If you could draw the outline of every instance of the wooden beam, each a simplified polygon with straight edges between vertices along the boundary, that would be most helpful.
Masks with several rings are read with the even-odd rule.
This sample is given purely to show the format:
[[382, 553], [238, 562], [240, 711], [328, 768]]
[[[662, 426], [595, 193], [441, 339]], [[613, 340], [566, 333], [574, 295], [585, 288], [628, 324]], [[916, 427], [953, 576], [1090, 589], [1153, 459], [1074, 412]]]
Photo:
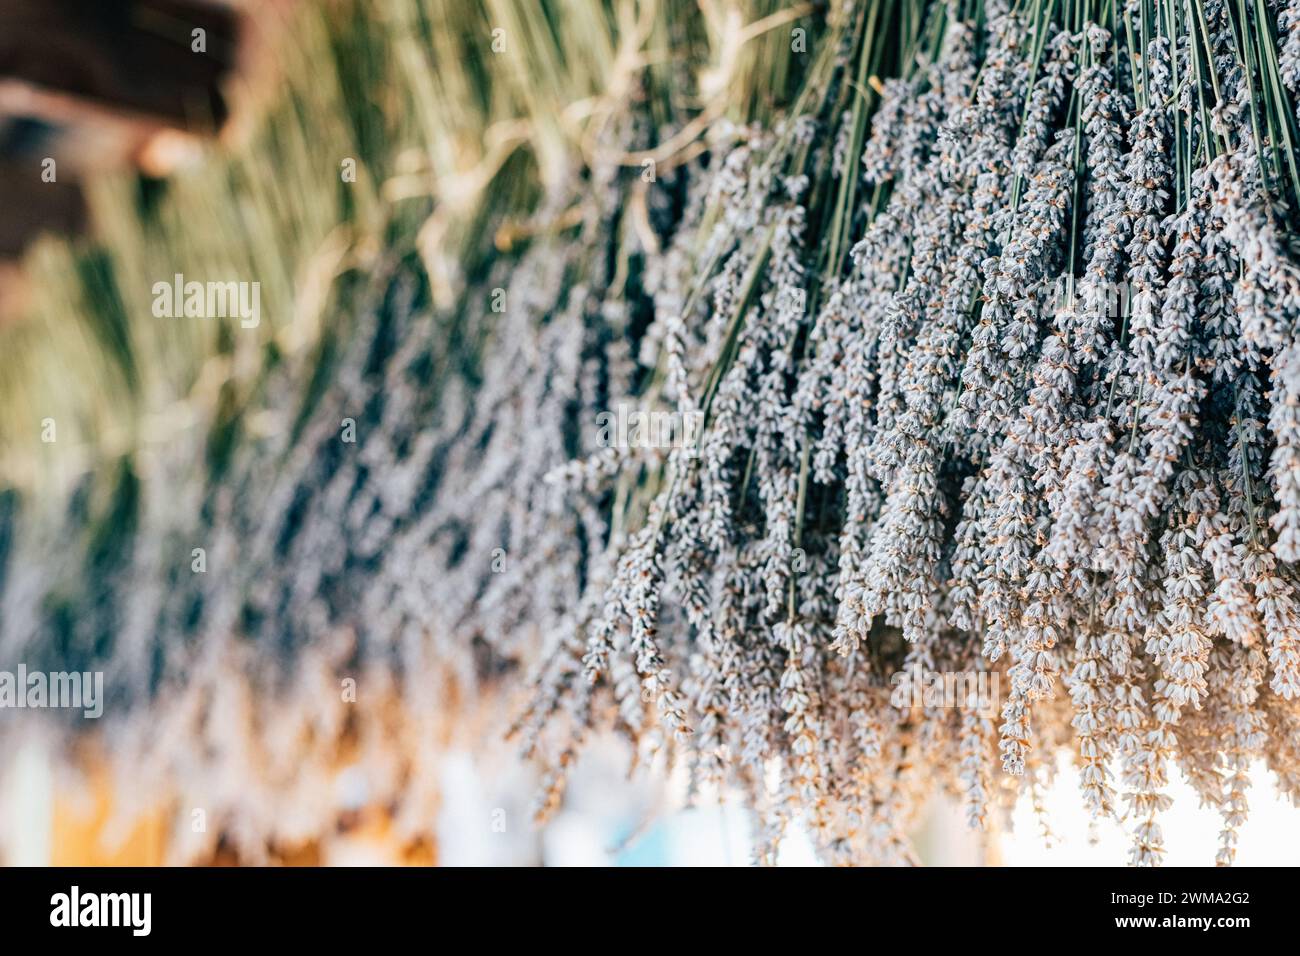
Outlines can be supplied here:
[[[57, 111], [60, 123], [75, 119], [77, 110], [100, 111], [192, 132], [216, 131], [228, 115], [221, 89], [223, 79], [235, 66], [240, 18], [232, 9], [196, 0], [0, 0], [0, 19], [6, 26], [0, 34], [0, 82], [12, 102], [26, 91], [26, 112], [42, 115]], [[197, 43], [195, 31], [202, 31], [202, 44]]]

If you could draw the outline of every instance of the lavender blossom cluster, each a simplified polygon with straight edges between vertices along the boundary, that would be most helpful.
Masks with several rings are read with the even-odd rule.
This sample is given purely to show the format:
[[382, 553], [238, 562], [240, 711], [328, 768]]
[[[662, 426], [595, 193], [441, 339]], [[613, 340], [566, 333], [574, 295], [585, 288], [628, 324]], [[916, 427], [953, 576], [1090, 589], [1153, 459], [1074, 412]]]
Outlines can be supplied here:
[[[831, 863], [915, 863], [908, 832], [935, 791], [955, 796], [973, 828], [998, 829], [1022, 795], [1034, 801], [1071, 754], [1086, 806], [1133, 833], [1132, 863], [1158, 863], [1170, 775], [1180, 771], [1223, 819], [1220, 863], [1231, 863], [1256, 765], [1300, 803], [1300, 232], [1296, 222], [1300, 1], [952, 2], [876, 4], [892, 30], [915, 30], [903, 68], [868, 76], [870, 4], [831, 3], [791, 114], [776, 122], [712, 121], [702, 148], [661, 163], [654, 182], [603, 158], [671, 141], [639, 100], [589, 144], [589, 166], [511, 227], [523, 248], [468, 268], [452, 312], [433, 306], [414, 250], [387, 257], [336, 291], [341, 333], [303, 368], [282, 360], [166, 452], [122, 463], [106, 507], [93, 483], [75, 493], [50, 535], [13, 495], [0, 496], [0, 656], [106, 671], [105, 739], [144, 795], [160, 780], [214, 821], [201, 838], [178, 821], [177, 853], [203, 856], [220, 838], [254, 861], [269, 843], [328, 828], [339, 808], [327, 797], [340, 751], [364, 753], [371, 798], [393, 809], [402, 835], [419, 836], [437, 804], [439, 748], [454, 744], [484, 753], [492, 719], [514, 701], [512, 736], [538, 767], [540, 818], [562, 804], [567, 776], [593, 734], [614, 730], [643, 762], [684, 766], [695, 799], [739, 792], [762, 823], [757, 859], [770, 862], [787, 827], [799, 820]], [[601, 417], [626, 406], [704, 423], [689, 445], [602, 441]], [[671, 69], [685, 89], [698, 65], [681, 58]]]
[[[583, 597], [549, 639], [533, 702], [516, 729], [553, 776], [542, 810], [557, 803], [564, 773], [592, 728], [613, 727], [633, 740], [641, 756], [686, 764], [695, 795], [739, 790], [764, 823], [759, 859], [771, 859], [789, 821], [800, 819], [830, 862], [913, 862], [907, 831], [926, 796], [941, 788], [959, 798], [973, 827], [996, 825], [1023, 793], [1035, 798], [1071, 753], [1086, 806], [1132, 833], [1132, 864], [1157, 864], [1164, 852], [1159, 817], [1177, 769], [1223, 817], [1219, 863], [1231, 863], [1256, 761], [1300, 804], [1300, 313], [1296, 215], [1283, 173], [1295, 160], [1297, 4], [1258, 5], [1243, 22], [1223, 0], [1186, 5], [1129, 3], [1102, 26], [991, 4], [977, 23], [939, 6], [942, 42], [901, 76], [879, 84], [870, 131], [857, 156], [839, 90], [852, 82], [853, 50], [841, 51], [815, 105], [776, 130], [732, 130], [697, 176], [672, 244], [646, 268], [656, 310], [639, 354], [655, 401], [706, 417], [698, 457], [668, 452], [657, 461], [609, 452], [572, 462], [549, 476], [575, 502], [612, 508], [608, 550], [583, 558]], [[911, 675], [935, 672], [996, 676], [997, 715], [907, 691]], [[842, 268], [827, 250], [846, 221], [858, 237]], [[1274, 101], [1290, 105], [1280, 120], [1267, 112], [1259, 89], [1274, 76]], [[855, 208], [835, 208], [848, 177]]]

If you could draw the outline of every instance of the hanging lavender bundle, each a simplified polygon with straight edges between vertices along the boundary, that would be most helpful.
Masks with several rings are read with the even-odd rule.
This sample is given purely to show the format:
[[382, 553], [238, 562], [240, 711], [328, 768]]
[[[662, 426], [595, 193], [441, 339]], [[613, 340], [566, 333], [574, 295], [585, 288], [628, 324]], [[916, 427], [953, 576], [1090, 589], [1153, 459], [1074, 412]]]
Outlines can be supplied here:
[[[523, 657], [533, 657], [542, 636], [575, 632], [584, 574], [595, 573], [610, 531], [608, 514], [593, 506], [570, 507], [545, 475], [601, 449], [585, 422], [638, 388], [634, 349], [645, 324], [644, 238], [619, 224], [637, 182], [615, 159], [596, 158], [581, 173], [575, 156], [563, 154], [564, 172], [540, 188], [529, 158], [513, 157], [469, 210], [455, 271], [434, 268], [457, 250], [445, 236], [434, 251], [422, 247], [431, 227], [459, 222], [442, 198], [416, 217], [399, 199], [378, 222], [348, 222], [335, 233], [355, 243], [318, 294], [320, 336], [248, 342], [251, 374], [217, 377], [221, 394], [207, 402], [199, 385], [184, 397], [185, 423], [174, 435], [149, 422], [141, 448], [98, 449], [69, 492], [0, 486], [0, 659], [46, 670], [101, 672], [103, 720], [83, 722], [37, 712], [0, 723], [0, 777], [39, 720], [57, 758], [80, 771], [87, 752], [108, 769], [119, 816], [166, 813], [168, 862], [208, 861], [218, 852], [245, 863], [266, 862], [337, 832], [340, 818], [378, 807], [400, 845], [428, 844], [442, 798], [443, 756], [452, 749], [473, 751], [485, 775], [502, 749], [500, 719]], [[501, 93], [509, 62], [489, 76], [415, 58], [391, 66], [378, 56], [342, 64], [366, 73], [367, 93], [394, 107], [388, 137], [404, 130], [406, 100], [466, 80]], [[383, 12], [359, 1], [356, 18], [328, 19], [337, 36], [379, 52], [419, 41], [414, 4]], [[195, 209], [181, 204], [167, 217], [125, 223], [153, 240], [139, 268], [172, 275], [177, 237], [202, 232], [208, 197]], [[585, 144], [602, 156], [651, 145], [643, 108], [629, 106], [592, 123]], [[241, 251], [278, 222], [254, 206], [247, 227], [213, 235], [222, 252]], [[644, 205], [645, 231], [675, 223], [678, 203], [658, 193]], [[305, 111], [309, 141], [325, 139], [343, 116]], [[364, 170], [384, 175], [382, 151], [400, 146], [381, 136], [360, 154]], [[84, 309], [111, 312], [118, 300], [86, 283]], [[277, 166], [254, 149], [226, 160], [242, 184], [241, 166]], [[458, 10], [492, 40], [482, 5], [463, 1]], [[534, 82], [560, 57], [543, 48], [532, 52]], [[671, 194], [683, 174], [665, 167], [659, 182]], [[434, 25], [439, 52], [460, 46]], [[612, 53], [603, 34], [591, 34], [592, 48]], [[574, 6], [565, 15], [585, 25], [588, 13]], [[292, 159], [314, 166], [319, 160], [302, 149]], [[275, 259], [286, 274], [312, 271]], [[193, 808], [203, 810], [204, 828], [191, 826]], [[109, 278], [132, 290], [125, 271]], [[151, 373], [175, 371], [155, 358]], [[122, 261], [140, 250], [112, 248]], [[580, 82], [570, 68], [555, 81]], [[81, 279], [56, 278], [80, 292]]]
[[1224, 816], [1220, 863], [1231, 863], [1253, 762], [1264, 761], [1284, 794], [1300, 802], [1294, 740], [1300, 721], [1300, 340], [1295, 11], [1222, 0], [1047, 3], [835, 4], [793, 116], [716, 141], [689, 214], [663, 256], [641, 402], [701, 426], [690, 446], [667, 447], [655, 462], [613, 447], [550, 474], [575, 504], [613, 510], [603, 554], [593, 550], [571, 624], [549, 644], [534, 705], [522, 722], [529, 749], [561, 776], [588, 730], [607, 725], [689, 767], [694, 790], [737, 788], [764, 821], [763, 859], [797, 816], [832, 862], [908, 862], [907, 826], [926, 793], [954, 793], [977, 828], [1053, 778], [1060, 753], [1072, 753], [1087, 807], [1132, 831], [1134, 864], [1158, 863], [1164, 851], [1159, 820], [1174, 767]]
[[[540, 819], [563, 803], [567, 776], [593, 734], [613, 728], [642, 760], [682, 766], [696, 798], [738, 791], [762, 823], [756, 856], [770, 862], [787, 827], [798, 820], [831, 863], [915, 863], [907, 833], [931, 794], [951, 793], [973, 828], [996, 828], [1023, 794], [1036, 801], [1069, 754], [1085, 805], [1131, 831], [1135, 864], [1159, 863], [1169, 780], [1180, 772], [1223, 818], [1219, 863], [1230, 863], [1258, 764], [1300, 803], [1300, 115], [1300, 18], [1295, 3], [1256, 0], [839, 0], [778, 10], [756, 3], [750, 23], [720, 23], [707, 5], [665, 0], [643, 19], [611, 15], [599, 2], [548, 6], [530, 31], [513, 5], [466, 3], [466, 37], [435, 28], [432, 68], [414, 35], [425, 13], [374, 17], [401, 50], [392, 94], [374, 97], [436, 166], [432, 213], [398, 205], [414, 179], [396, 159], [346, 268], [330, 287], [330, 328], [308, 360], [269, 347], [251, 382], [233, 379], [166, 453], [123, 454], [78, 487], [51, 526], [16, 491], [0, 493], [0, 652], [38, 664], [104, 669], [115, 696], [104, 741], [143, 790], [162, 785], [215, 818], [207, 837], [175, 833], [175, 859], [203, 857], [221, 840], [246, 860], [264, 859], [270, 844], [329, 830], [334, 758], [355, 746], [375, 801], [393, 808], [402, 835], [419, 836], [438, 799], [437, 749], [459, 732], [483, 747], [485, 716], [524, 690], [511, 734], [538, 769]], [[468, 170], [459, 166], [462, 141], [492, 143]], [[483, 194], [466, 214], [455, 190], [472, 181]], [[490, 126], [469, 104], [508, 111]]]

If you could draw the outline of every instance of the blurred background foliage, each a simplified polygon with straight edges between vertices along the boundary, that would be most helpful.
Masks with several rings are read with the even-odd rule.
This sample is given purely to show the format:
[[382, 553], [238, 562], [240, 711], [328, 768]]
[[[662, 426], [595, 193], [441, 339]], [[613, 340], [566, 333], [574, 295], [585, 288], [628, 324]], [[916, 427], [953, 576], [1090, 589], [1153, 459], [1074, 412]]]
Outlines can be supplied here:
[[[616, 158], [637, 173], [647, 158], [670, 166], [697, 151], [708, 123], [724, 116], [741, 123], [770, 112], [796, 85], [787, 33], [770, 30], [811, 14], [813, 5], [771, 0], [546, 0], [339, 0], [261, 13], [281, 18], [270, 64], [232, 78], [233, 119], [203, 157], [159, 180], [128, 169], [93, 175], [85, 185], [90, 227], [87, 238], [42, 238], [24, 257], [30, 293], [23, 315], [0, 329], [0, 485], [60, 492], [104, 460], [130, 459], [148, 445], [166, 445], [180, 429], [211, 428], [213, 451], [255, 404], [268, 367], [287, 365], [303, 384], [321, 380], [338, 337], [348, 335], [347, 287], [366, 278], [380, 260], [417, 262], [426, 293], [447, 322], [454, 325], [463, 291], [501, 257], [517, 254], [530, 235], [529, 218], [546, 196], [570, 188], [600, 148], [602, 130], [634, 100], [657, 119], [664, 148]], [[151, 314], [152, 286], [178, 273], [195, 280], [260, 281], [263, 322], [253, 331], [228, 322], [159, 320]], [[40, 441], [43, 420], [56, 422], [57, 442]], [[342, 163], [355, 160], [356, 182], [344, 182]], [[34, 167], [31, 189], [42, 188]]]

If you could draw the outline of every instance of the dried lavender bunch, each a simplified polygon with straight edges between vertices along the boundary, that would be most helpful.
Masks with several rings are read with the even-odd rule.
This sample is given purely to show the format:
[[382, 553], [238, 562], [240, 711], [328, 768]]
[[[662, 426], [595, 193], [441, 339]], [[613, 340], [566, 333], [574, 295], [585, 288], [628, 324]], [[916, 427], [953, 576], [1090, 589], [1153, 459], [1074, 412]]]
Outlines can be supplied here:
[[542, 676], [538, 700], [558, 714], [551, 749], [570, 762], [581, 735], [605, 725], [690, 766], [694, 789], [737, 788], [763, 820], [765, 860], [791, 818], [801, 817], [831, 862], [908, 862], [907, 823], [925, 794], [942, 788], [962, 799], [972, 826], [987, 825], [1054, 775], [1058, 753], [1073, 752], [1086, 805], [1132, 829], [1134, 864], [1158, 863], [1164, 850], [1158, 819], [1173, 765], [1225, 819], [1220, 863], [1231, 862], [1252, 760], [1267, 760], [1283, 792], [1300, 803], [1292, 735], [1300, 714], [1300, 632], [1296, 612], [1300, 534], [1300, 370], [1294, 9], [1200, 1], [1190, 5], [1137, 0], [1124, 4], [880, 4], [837, 6], [795, 112], [770, 127], [720, 133], [688, 202], [701, 204], [670, 242], [641, 361], [652, 374], [641, 400], [705, 416], [697, 455], [674, 449], [655, 462], [597, 456], [561, 472], [585, 477], [580, 500], [613, 509], [605, 555], [586, 581], [577, 628], [554, 645], [570, 664]]
[[[567, 188], [543, 198], [525, 217], [496, 222], [523, 235], [513, 256], [497, 255], [451, 310], [439, 309], [414, 245], [395, 242], [365, 273], [348, 272], [335, 287], [324, 340], [304, 363], [272, 362], [238, 409], [220, 406], [164, 454], [131, 456], [87, 476], [51, 519], [36, 496], [0, 493], [0, 655], [35, 668], [104, 671], [106, 755], [119, 775], [121, 813], [153, 809], [159, 793], [206, 812], [207, 828], [198, 834], [181, 813], [168, 850], [176, 863], [210, 858], [219, 845], [249, 864], [266, 861], [271, 850], [334, 831], [339, 753], [355, 752], [370, 800], [393, 809], [399, 838], [427, 840], [439, 797], [439, 754], [454, 744], [482, 748], [485, 762], [502, 733], [499, 699], [544, 637], [575, 632], [583, 582], [595, 575], [611, 532], [607, 515], [593, 506], [570, 507], [548, 473], [602, 449], [586, 425], [598, 410], [629, 397], [643, 310], [644, 248], [615, 227], [637, 177], [610, 163], [592, 171], [581, 196]], [[644, 144], [645, 122], [631, 113], [604, 134], [619, 143]], [[5, 723], [0, 746], [7, 753], [25, 726]], [[73, 751], [80, 727], [60, 727]], [[672, 209], [649, 214], [671, 224]]]
[[[43, 648], [105, 666], [123, 696], [122, 763], [203, 792], [226, 837], [251, 859], [293, 822], [283, 767], [308, 758], [299, 796], [321, 788], [338, 737], [384, 738], [392, 730], [373, 709], [348, 711], [326, 687], [342, 675], [365, 674], [412, 717], [402, 740], [441, 740], [531, 664], [531, 696], [512, 729], [541, 772], [540, 817], [563, 801], [566, 776], [592, 733], [613, 727], [642, 759], [684, 763], [696, 798], [738, 790], [762, 822], [757, 858], [770, 861], [788, 824], [801, 820], [828, 862], [915, 863], [908, 827], [936, 789], [956, 795], [972, 827], [998, 827], [1022, 793], [1034, 798], [1072, 752], [1086, 805], [1133, 830], [1133, 863], [1159, 862], [1165, 786], [1175, 765], [1224, 819], [1219, 862], [1230, 863], [1255, 760], [1300, 802], [1300, 641], [1295, 562], [1300, 552], [1300, 374], [1294, 3], [840, 1], [815, 10], [805, 56], [777, 31], [722, 104], [686, 121], [675, 112], [713, 82], [688, 29], [671, 32], [672, 63], [641, 66], [631, 103], [586, 129], [582, 175], [539, 147], [548, 174], [508, 256], [482, 256], [451, 295], [408, 247], [336, 290], [343, 323], [306, 378], [269, 367], [242, 416], [213, 411], [209, 434], [160, 461], [122, 461], [102, 502], [91, 483], [65, 504], [65, 524], [49, 536], [13, 497], [0, 498], [0, 650], [38, 662]], [[406, 766], [377, 760], [376, 790], [416, 831], [436, 794], [436, 769], [411, 742]], [[665, 416], [670, 428], [621, 431], [623, 410]], [[199, 544], [218, 574], [194, 574], [175, 558]], [[86, 549], [66, 551], [60, 542], [107, 513]], [[661, 69], [683, 87], [658, 96], [648, 76]], [[195, 761], [192, 738], [222, 758]]]

